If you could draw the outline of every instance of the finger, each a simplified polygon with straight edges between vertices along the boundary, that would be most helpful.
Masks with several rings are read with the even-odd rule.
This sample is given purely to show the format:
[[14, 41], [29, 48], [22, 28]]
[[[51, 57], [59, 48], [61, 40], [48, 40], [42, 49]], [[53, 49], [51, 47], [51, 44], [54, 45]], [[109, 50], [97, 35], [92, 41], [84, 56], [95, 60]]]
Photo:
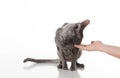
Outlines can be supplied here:
[[78, 47], [77, 48], [81, 45], [74, 45], [74, 47]]
[[88, 45], [85, 45], [81, 44], [80, 46], [86, 47]]
[[85, 50], [87, 45], [74, 45], [75, 47], [80, 49]]
[[74, 47], [82, 47], [80, 46], [85, 47], [88, 45], [84, 45], [82, 44], [80, 45], [74, 45]]
[[81, 46], [86, 46], [84, 45], [75, 45], [73, 46], [79, 48]]

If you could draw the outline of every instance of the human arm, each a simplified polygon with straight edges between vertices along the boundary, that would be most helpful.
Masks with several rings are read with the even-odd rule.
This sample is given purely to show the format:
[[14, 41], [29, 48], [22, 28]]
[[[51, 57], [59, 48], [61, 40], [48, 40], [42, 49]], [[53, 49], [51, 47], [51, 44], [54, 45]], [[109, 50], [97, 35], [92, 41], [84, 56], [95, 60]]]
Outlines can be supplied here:
[[104, 44], [100, 41], [95, 41], [90, 44], [86, 45], [75, 45], [75, 47], [76, 47], [83, 50], [92, 51], [98, 51], [103, 52], [116, 57], [119, 58], [120, 58], [120, 47], [110, 45]]

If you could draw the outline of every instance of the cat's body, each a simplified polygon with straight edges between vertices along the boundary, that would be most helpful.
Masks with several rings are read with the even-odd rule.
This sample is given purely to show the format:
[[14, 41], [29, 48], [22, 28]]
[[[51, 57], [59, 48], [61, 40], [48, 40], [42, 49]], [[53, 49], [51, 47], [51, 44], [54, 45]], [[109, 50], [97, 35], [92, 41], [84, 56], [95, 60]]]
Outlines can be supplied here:
[[62, 27], [57, 29], [55, 39], [55, 41], [57, 49], [57, 53], [59, 57], [60, 58], [55, 60], [53, 59], [54, 60], [46, 59], [47, 60], [43, 59], [44, 60], [40, 59], [36, 59], [28, 58], [23, 61], [25, 62], [30, 61], [38, 63], [44, 63], [48, 62], [46, 63], [51, 62], [57, 63], [59, 62], [58, 68], [66, 70], [68, 69], [66, 61], [67, 63], [67, 61], [71, 62], [71, 65], [70, 70], [76, 70], [76, 66], [79, 67], [84, 67], [84, 65], [82, 64], [77, 63], [77, 59], [81, 56], [81, 50], [78, 50], [80, 49], [74, 47], [74, 44], [81, 44], [81, 43], [83, 36], [83, 32], [84, 28], [91, 22], [88, 20], [86, 20], [80, 23], [65, 23]]

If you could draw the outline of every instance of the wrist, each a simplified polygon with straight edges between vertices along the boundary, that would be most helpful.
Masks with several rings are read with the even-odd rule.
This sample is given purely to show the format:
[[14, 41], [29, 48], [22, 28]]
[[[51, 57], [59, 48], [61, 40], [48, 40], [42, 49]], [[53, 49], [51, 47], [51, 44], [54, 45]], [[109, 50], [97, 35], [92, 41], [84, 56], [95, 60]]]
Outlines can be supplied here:
[[101, 43], [100, 47], [99, 48], [100, 53], [101, 52], [105, 52], [106, 48], [106, 44]]

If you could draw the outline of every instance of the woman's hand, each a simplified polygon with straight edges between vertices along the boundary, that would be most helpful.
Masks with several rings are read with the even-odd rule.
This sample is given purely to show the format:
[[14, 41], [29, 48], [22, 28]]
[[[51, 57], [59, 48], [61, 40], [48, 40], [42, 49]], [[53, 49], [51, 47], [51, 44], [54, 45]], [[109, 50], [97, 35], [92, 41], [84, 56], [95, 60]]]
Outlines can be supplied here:
[[101, 49], [102, 45], [103, 45], [101, 41], [92, 41], [91, 44], [85, 45], [73, 45], [77, 48], [78, 48], [82, 50], [93, 51], [99, 51]]

